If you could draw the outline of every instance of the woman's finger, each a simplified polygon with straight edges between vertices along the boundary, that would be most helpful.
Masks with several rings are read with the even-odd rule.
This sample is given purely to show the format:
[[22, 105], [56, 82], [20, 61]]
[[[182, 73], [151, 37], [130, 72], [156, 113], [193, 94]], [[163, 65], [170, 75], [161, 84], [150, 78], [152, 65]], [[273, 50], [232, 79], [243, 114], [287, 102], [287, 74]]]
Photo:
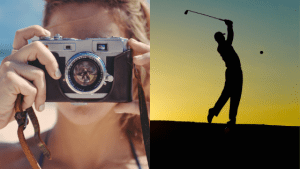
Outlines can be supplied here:
[[35, 101], [36, 110], [41, 111], [43, 111], [46, 98], [46, 83], [44, 71], [36, 67], [22, 63], [16, 63], [8, 61], [3, 64], [3, 67], [0, 72], [3, 73], [5, 72], [3, 71], [13, 71], [15, 72], [26, 79], [33, 82], [34, 86], [37, 88], [37, 92], [36, 96]]
[[[140, 115], [139, 105], [139, 101], [135, 100], [134, 101], [127, 103], [119, 103], [115, 106], [114, 111], [117, 113], [128, 113]], [[150, 102], [145, 103], [147, 104], [148, 116], [149, 118], [150, 116]]]
[[[11, 110], [13, 110], [15, 100], [16, 100], [18, 94], [20, 94], [24, 95], [24, 99], [22, 104], [22, 108], [25, 110], [27, 108], [31, 107], [35, 100], [36, 99], [37, 89], [34, 85], [27, 80], [22, 77], [15, 72], [13, 71], [9, 71], [1, 78], [0, 85], [1, 86], [8, 86], [4, 89], [0, 90], [0, 95], [3, 97], [0, 97], [0, 103], [1, 101], [0, 109], [0, 114], [4, 114], [8, 112], [7, 111], [11, 112]], [[1, 106], [3, 106], [5, 107], [1, 107]]]
[[28, 40], [34, 37], [35, 36], [39, 37], [44, 36], [49, 36], [52, 34], [49, 31], [38, 25], [32, 25], [34, 26], [29, 26], [29, 27], [18, 30], [16, 32], [13, 44], [13, 48], [14, 50], [18, 50], [24, 46], [28, 44]]
[[11, 55], [12, 55], [18, 51], [19, 50], [12, 49]]
[[61, 77], [61, 73], [59, 69], [58, 64], [55, 58], [48, 48], [42, 43], [38, 41], [36, 41], [32, 43], [23, 47], [15, 53], [5, 58], [4, 57], [4, 61], [15, 61], [19, 62], [26, 63], [29, 61], [33, 61], [37, 59], [38, 59], [41, 64], [44, 65], [49, 75], [54, 79], [58, 79]]
[[150, 52], [140, 55], [137, 55], [133, 57], [133, 63], [140, 66], [143, 66], [147, 72], [147, 73], [151, 73], [149, 72], [150, 70]]
[[133, 56], [142, 54], [150, 52], [150, 45], [145, 44], [141, 42], [136, 41], [136, 40], [132, 38], [128, 40], [128, 44], [133, 50]]
[[15, 113], [14, 108], [15, 101], [17, 97], [17, 95], [21, 93], [24, 97], [22, 105], [22, 109], [24, 110], [32, 106], [33, 103], [36, 97], [37, 89], [28, 81], [20, 76], [16, 73], [12, 71], [8, 71], [5, 76], [1, 78], [0, 82], [0, 86], [8, 86], [4, 89], [0, 90], [0, 96], [1, 94], [0, 101], [0, 129], [5, 127], [11, 120], [12, 122], [12, 117]]

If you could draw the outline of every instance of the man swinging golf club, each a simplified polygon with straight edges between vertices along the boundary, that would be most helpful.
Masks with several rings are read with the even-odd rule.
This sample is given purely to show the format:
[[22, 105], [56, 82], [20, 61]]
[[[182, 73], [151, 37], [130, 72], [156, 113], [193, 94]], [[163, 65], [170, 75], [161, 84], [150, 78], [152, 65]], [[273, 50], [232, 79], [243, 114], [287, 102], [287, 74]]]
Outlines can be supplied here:
[[225, 74], [225, 79], [226, 79], [224, 88], [219, 98], [214, 107], [210, 109], [207, 118], [208, 122], [211, 123], [214, 116], [217, 116], [230, 97], [230, 107], [229, 116], [230, 122], [229, 120], [225, 129], [225, 133], [229, 132], [233, 127], [236, 123], [236, 118], [242, 91], [243, 79], [243, 75], [240, 60], [237, 54], [232, 46], [233, 36], [233, 22], [229, 20], [223, 20], [227, 26], [228, 35], [227, 36], [227, 40], [225, 40], [224, 34], [220, 32], [216, 32], [214, 36], [215, 40], [217, 41], [218, 45], [217, 51], [219, 52], [221, 56], [224, 61], [227, 68]]

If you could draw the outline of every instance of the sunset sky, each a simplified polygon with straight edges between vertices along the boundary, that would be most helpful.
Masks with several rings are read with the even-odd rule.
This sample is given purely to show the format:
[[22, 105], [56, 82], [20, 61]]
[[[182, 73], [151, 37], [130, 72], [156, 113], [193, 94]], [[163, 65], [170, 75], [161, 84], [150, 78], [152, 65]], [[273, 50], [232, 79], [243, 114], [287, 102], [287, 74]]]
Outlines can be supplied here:
[[[151, 120], [189, 121], [198, 122], [206, 122], [208, 109], [214, 106], [223, 89], [225, 80], [225, 64], [217, 51], [217, 44], [214, 38], [214, 33], [218, 31], [227, 33], [227, 27], [224, 22], [191, 12], [184, 16], [185, 10], [191, 10], [219, 18], [232, 20], [234, 33], [233, 46], [240, 58], [244, 77], [244, 82], [242, 96], [237, 117], [237, 124], [261, 124], [276, 125], [299, 126], [299, 47], [299, 1], [293, 0], [282, 1], [250, 0], [241, 1], [235, 0], [226, 1], [210, 0], [166, 0], [162, 1], [155, 0], [151, 1]], [[213, 123], [224, 123], [228, 121], [229, 102], [228, 101], [218, 117], [213, 119]], [[260, 55], [260, 51], [265, 52]]]

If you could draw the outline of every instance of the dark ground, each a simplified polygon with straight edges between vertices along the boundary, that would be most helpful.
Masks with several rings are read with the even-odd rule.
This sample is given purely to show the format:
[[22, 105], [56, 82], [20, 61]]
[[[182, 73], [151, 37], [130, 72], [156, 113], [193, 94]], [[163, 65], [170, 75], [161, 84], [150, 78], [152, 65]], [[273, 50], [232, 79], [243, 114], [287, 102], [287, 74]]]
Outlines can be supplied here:
[[151, 149], [151, 168], [163, 168], [167, 169], [172, 168], [236, 168], [242, 169], [251, 167], [256, 169], [265, 168], [299, 169], [299, 127], [281, 126], [255, 125], [251, 125], [237, 124], [234, 132], [228, 135], [223, 134], [225, 124], [215, 124], [184, 122], [161, 121], [150, 121]]

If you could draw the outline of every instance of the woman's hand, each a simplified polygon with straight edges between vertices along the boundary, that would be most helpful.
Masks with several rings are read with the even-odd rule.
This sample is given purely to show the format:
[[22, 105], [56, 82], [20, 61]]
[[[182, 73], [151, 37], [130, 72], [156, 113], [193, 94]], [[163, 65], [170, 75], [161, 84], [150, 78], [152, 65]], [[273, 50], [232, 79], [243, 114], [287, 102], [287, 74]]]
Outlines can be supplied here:
[[[148, 116], [150, 117], [150, 45], [145, 44], [141, 42], [139, 42], [131, 38], [130, 40], [129, 38], [128, 44], [131, 48], [133, 51], [133, 62], [136, 66], [136, 68], [140, 70], [142, 77], [142, 84], [146, 99], [148, 112]], [[137, 80], [135, 76], [133, 71], [133, 101], [129, 103], [118, 103], [114, 109], [116, 113], [125, 113], [140, 114], [138, 97]], [[144, 73], [141, 68], [142, 66], [144, 70]]]
[[[15, 37], [13, 44], [13, 49], [12, 54], [4, 58], [0, 66], [0, 129], [4, 128], [8, 123], [14, 120], [15, 111], [14, 108], [16, 98], [18, 94], [24, 95], [22, 106], [23, 110], [31, 107], [35, 101], [36, 110], [41, 111], [45, 108], [44, 104], [46, 99], [46, 87], [45, 76], [44, 71], [36, 67], [27, 64], [28, 61], [33, 61], [38, 59], [41, 64], [45, 65], [45, 67], [50, 76], [55, 79], [59, 79], [61, 76], [56, 59], [50, 51], [42, 43], [38, 41], [28, 44], [28, 40], [36, 36], [40, 37], [43, 36], [50, 36], [50, 32], [38, 25], [34, 25], [17, 31]], [[33, 84], [30, 82], [31, 80]]]

